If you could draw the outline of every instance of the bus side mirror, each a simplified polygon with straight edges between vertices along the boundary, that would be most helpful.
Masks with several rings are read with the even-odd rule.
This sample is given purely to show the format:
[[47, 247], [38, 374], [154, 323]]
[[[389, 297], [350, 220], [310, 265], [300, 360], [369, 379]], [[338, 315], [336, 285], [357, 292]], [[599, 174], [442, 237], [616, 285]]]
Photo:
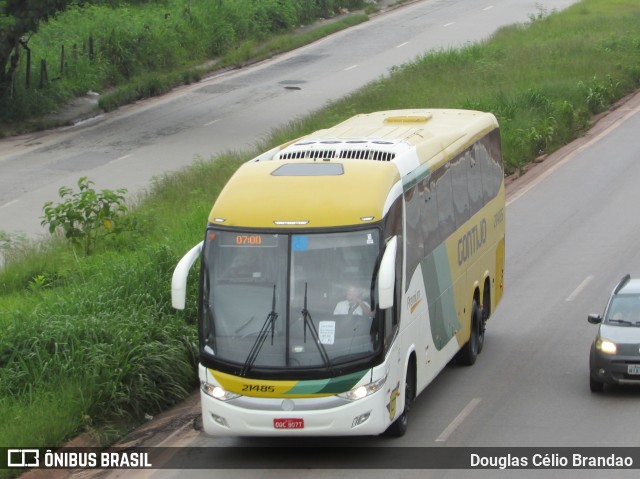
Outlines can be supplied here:
[[393, 306], [394, 302], [394, 293], [395, 277], [396, 263], [397, 237], [396, 235], [387, 242], [386, 248], [381, 261], [378, 276], [378, 307], [381, 309], [387, 309]]
[[185, 309], [187, 277], [192, 266], [201, 254], [203, 242], [201, 242], [193, 247], [178, 263], [173, 273], [171, 287], [172, 307], [179, 310]]

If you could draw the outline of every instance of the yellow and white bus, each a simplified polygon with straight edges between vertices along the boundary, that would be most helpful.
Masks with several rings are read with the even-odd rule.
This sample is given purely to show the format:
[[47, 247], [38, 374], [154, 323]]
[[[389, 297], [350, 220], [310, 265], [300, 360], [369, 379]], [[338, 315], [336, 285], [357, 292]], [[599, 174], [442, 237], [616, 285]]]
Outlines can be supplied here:
[[499, 129], [495, 116], [474, 110], [418, 109], [363, 114], [278, 147], [242, 165], [226, 185], [211, 210], [204, 240], [185, 255], [177, 266], [172, 281], [172, 306], [184, 309], [188, 271], [200, 258], [199, 330], [201, 398], [204, 430], [207, 434], [240, 436], [405, 434], [411, 403], [452, 359], [471, 366], [482, 348], [486, 322], [503, 295], [505, 236], [505, 193]]

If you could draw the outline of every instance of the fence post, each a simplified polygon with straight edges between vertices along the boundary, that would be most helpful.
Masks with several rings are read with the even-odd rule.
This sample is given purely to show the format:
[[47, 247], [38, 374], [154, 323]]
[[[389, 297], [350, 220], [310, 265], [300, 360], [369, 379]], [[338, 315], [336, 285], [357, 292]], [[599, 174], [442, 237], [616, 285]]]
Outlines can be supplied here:
[[26, 88], [28, 89], [30, 88], [31, 58], [31, 52], [29, 48], [25, 45], [23, 45], [26, 50], [27, 53], [26, 58]]
[[60, 68], [60, 78], [62, 78], [64, 73], [65, 56], [65, 52], [64, 45], [65, 44], [61, 45], [61, 49]]
[[42, 58], [41, 62], [40, 75], [40, 88], [43, 88], [46, 83], [48, 83], [48, 77], [46, 60]]
[[31, 59], [31, 52], [26, 41], [20, 39], [19, 42], [15, 47], [15, 54], [18, 55], [18, 50], [21, 45], [25, 49], [27, 54], [26, 59], [26, 75], [25, 82], [27, 90], [30, 86], [30, 81]]

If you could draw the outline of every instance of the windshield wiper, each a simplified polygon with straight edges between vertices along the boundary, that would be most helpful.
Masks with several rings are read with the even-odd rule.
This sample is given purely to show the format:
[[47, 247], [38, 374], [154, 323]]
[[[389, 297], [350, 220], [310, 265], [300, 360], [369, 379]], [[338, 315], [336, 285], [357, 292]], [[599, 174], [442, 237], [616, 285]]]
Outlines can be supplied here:
[[275, 322], [278, 316], [279, 315], [275, 312], [276, 292], [276, 285], [273, 286], [272, 308], [265, 321], [252, 347], [240, 373], [241, 376], [245, 376], [253, 365], [270, 331], [271, 333], [271, 345], [273, 345]]
[[622, 319], [615, 319], [611, 318], [607, 321], [623, 324], [636, 324], [638, 323], [633, 323], [630, 321]]
[[306, 344], [306, 338], [307, 326], [309, 329], [312, 337], [316, 345], [324, 363], [327, 368], [331, 370], [332, 368], [331, 362], [327, 352], [323, 344], [320, 342], [318, 334], [312, 319], [310, 313], [307, 308], [307, 283], [305, 283], [304, 305], [301, 313], [304, 319], [304, 334], [303, 339]]

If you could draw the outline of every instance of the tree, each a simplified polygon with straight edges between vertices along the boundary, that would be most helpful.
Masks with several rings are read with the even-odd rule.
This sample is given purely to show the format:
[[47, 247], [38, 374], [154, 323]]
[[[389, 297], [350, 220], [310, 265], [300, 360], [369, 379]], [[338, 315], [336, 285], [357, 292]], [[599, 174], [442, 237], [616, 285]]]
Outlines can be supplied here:
[[0, 96], [10, 87], [17, 69], [20, 53], [20, 47], [26, 45], [28, 35], [36, 32], [40, 24], [47, 21], [57, 13], [63, 11], [73, 0], [0, 0]]

